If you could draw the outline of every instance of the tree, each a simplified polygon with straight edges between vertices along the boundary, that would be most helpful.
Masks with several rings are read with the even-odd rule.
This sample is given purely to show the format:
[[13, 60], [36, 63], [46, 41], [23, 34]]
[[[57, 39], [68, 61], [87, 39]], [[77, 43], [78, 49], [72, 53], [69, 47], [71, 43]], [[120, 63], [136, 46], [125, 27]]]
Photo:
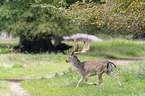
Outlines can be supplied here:
[[99, 4], [94, 2], [88, 3], [81, 2], [77, 2], [71, 5], [68, 10], [66, 18], [68, 18], [72, 19], [77, 23], [83, 27], [88, 33], [95, 34], [101, 33], [111, 35], [113, 34], [126, 36], [127, 35], [132, 35], [132, 38], [137, 39], [145, 39], [145, 17], [145, 13], [144, 11], [145, 7], [143, 1], [144, 0], [106, 0], [102, 0], [100, 1], [105, 1], [107, 2], [102, 2]]
[[[64, 14], [62, 14], [62, 10], [63, 11], [66, 9], [62, 8], [62, 4], [59, 4], [59, 2], [57, 2], [61, 0], [24, 0], [9, 0], [1, 2], [0, 13], [0, 25], [2, 26], [0, 29], [0, 30], [4, 30], [8, 32], [12, 32], [12, 34], [16, 36], [20, 36], [20, 39], [19, 46], [15, 47], [16, 49], [20, 49], [20, 51], [23, 51], [31, 53], [31, 52], [35, 53], [40, 52], [53, 51], [57, 51], [60, 49], [61, 52], [63, 49], [59, 47], [63, 46], [64, 48], [65, 44], [61, 45], [59, 44], [62, 43], [57, 41], [61, 41], [61, 37], [64, 35], [69, 35], [76, 32], [76, 33], [80, 31], [82, 29], [80, 28], [74, 24], [72, 24], [70, 20], [65, 18], [64, 19]], [[54, 37], [56, 42], [53, 44], [51, 41]], [[70, 47], [68, 46], [66, 46], [66, 49]], [[55, 4], [56, 6], [52, 5]]]

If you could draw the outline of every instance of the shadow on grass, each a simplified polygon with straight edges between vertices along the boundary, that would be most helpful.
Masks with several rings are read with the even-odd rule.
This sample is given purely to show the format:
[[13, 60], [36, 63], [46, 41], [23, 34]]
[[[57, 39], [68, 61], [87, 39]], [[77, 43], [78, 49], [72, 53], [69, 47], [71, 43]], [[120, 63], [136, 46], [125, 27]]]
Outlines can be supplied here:
[[14, 44], [8, 43], [0, 43], [0, 52], [1, 54], [5, 54], [11, 52], [11, 49], [18, 44], [16, 43], [12, 43]]

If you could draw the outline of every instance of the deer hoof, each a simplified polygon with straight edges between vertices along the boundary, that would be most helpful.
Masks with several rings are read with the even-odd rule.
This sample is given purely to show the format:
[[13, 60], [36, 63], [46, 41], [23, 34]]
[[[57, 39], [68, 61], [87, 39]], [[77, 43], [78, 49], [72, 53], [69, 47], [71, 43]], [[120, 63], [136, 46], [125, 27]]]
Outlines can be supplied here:
[[94, 83], [93, 83], [93, 85], [98, 85]]

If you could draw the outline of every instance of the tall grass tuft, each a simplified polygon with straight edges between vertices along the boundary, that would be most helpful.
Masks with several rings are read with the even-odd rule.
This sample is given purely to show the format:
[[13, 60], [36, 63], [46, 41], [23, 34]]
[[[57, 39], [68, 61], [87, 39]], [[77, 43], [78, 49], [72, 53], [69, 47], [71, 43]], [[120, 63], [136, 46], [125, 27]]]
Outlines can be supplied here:
[[141, 80], [145, 79], [145, 59], [144, 61], [134, 62], [136, 63], [131, 63], [127, 65], [121, 65], [121, 69], [123, 69], [123, 71], [119, 73], [122, 74], [123, 77], [125, 82], [134, 82], [136, 80]]

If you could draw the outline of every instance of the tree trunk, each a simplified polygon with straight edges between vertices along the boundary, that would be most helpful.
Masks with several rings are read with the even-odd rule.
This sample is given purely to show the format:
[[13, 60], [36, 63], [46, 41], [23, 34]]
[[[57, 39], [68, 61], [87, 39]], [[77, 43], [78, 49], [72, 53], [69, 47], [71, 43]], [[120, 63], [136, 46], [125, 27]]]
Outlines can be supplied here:
[[23, 35], [20, 36], [19, 46], [14, 47], [14, 50], [21, 52], [30, 53], [37, 53], [46, 52], [50, 52], [54, 50], [54, 47], [52, 43], [50, 38], [44, 38], [46, 39], [41, 38], [37, 38], [30, 40], [32, 39], [28, 39]]
[[55, 38], [56, 42], [55, 40], [56, 43], [53, 45], [51, 41], [51, 35], [49, 36], [46, 37], [48, 38], [39, 38], [35, 37], [35, 39], [31, 39], [25, 38], [27, 37], [23, 35], [21, 36], [20, 37], [19, 46], [17, 46], [12, 49], [15, 49], [13, 50], [17, 52], [32, 53], [36, 53], [49, 52], [53, 52], [58, 53], [56, 52], [61, 52], [65, 53], [63, 51], [68, 49], [72, 47], [65, 44], [61, 44], [61, 42], [60, 38], [56, 39], [58, 38]]

